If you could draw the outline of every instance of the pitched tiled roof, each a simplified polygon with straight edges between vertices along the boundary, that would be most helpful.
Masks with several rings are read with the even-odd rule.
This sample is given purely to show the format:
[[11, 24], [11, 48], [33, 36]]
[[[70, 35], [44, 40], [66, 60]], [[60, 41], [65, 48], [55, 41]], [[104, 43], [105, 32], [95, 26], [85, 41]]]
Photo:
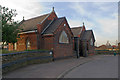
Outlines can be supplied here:
[[23, 31], [27, 31], [37, 29], [37, 25], [36, 27], [37, 24], [42, 22], [49, 14], [44, 14], [46, 15], [39, 16], [31, 19], [25, 20], [21, 22], [21, 25], [20, 25], [23, 30]]
[[[94, 38], [93, 31], [91, 30], [87, 30], [83, 32], [83, 35], [81, 35], [81, 40], [89, 40], [91, 37], [92, 35], [93, 37]], [[95, 40], [96, 39], [94, 39], [94, 40]]]
[[53, 20], [52, 22], [48, 27], [43, 33], [44, 34], [53, 34], [53, 33], [58, 27], [62, 22], [63, 20], [64, 22], [64, 17], [60, 18], [58, 18]]
[[74, 37], [76, 37], [81, 33], [82, 27], [74, 27], [76, 28], [71, 28], [71, 30], [73, 33]]

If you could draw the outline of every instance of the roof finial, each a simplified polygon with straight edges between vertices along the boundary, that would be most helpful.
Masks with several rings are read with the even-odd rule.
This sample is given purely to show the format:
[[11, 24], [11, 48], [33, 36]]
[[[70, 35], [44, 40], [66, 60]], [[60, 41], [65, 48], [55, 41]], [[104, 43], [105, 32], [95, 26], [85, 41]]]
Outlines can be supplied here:
[[24, 20], [24, 15], [23, 17], [23, 22]]
[[83, 25], [84, 27], [84, 23], [83, 21]]
[[52, 11], [54, 11], [54, 7], [53, 6]]

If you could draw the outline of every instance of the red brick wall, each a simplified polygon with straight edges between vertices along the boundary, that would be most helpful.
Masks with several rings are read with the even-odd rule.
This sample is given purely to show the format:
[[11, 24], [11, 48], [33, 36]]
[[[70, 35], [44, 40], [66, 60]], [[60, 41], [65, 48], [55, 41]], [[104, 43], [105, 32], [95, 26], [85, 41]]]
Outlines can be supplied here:
[[54, 20], [52, 19], [57, 18], [57, 14], [56, 16], [55, 12], [51, 12], [51, 13], [47, 18], [42, 24], [36, 24], [37, 26], [38, 33], [40, 33], [44, 30], [46, 26], [43, 25], [45, 25], [47, 20]]
[[[20, 34], [20, 38], [18, 38], [17, 45], [17, 51], [21, 51], [26, 50], [26, 40], [29, 39], [30, 41], [30, 45], [31, 43], [30, 48], [32, 50], [37, 49], [37, 37], [36, 33], [28, 33], [24, 34]], [[10, 51], [13, 50], [13, 45], [11, 43], [11, 46], [9, 42], [9, 49]]]
[[[67, 23], [66, 18], [65, 20], [59, 27], [58, 25], [58, 29], [54, 32], [54, 36], [47, 36], [45, 37], [41, 35], [41, 33], [44, 28], [45, 20], [42, 24], [38, 24], [37, 27], [38, 32], [39, 36], [40, 43], [39, 41], [38, 45], [40, 45], [40, 48], [38, 49], [46, 49], [51, 50], [51, 48], [53, 48], [54, 56], [55, 58], [68, 56], [72, 56], [73, 54], [73, 35], [70, 29], [68, 24]], [[29, 38], [31, 45], [31, 49], [37, 49], [37, 37], [36, 33], [31, 33], [27, 34], [22, 34], [20, 35], [20, 39], [18, 39], [17, 46], [17, 50], [19, 51], [26, 50], [26, 39]], [[67, 33], [69, 39], [69, 43], [67, 44], [63, 44], [59, 43], [59, 37], [61, 33], [63, 30]], [[48, 20], [53, 20], [53, 18], [57, 18], [56, 14], [55, 14], [53, 11], [47, 19]], [[67, 26], [64, 26], [64, 22], [66, 25]], [[13, 47], [9, 48], [10, 49]]]
[[87, 30], [86, 29], [84, 25], [83, 26], [82, 32], [83, 31]]
[[[35, 33], [23, 34], [20, 35], [20, 39], [18, 39], [17, 46], [17, 50], [20, 51], [26, 50], [26, 38], [29, 38], [30, 39], [31, 47], [30, 49], [32, 50], [35, 49], [50, 49], [51, 46], [52, 48], [51, 43], [49, 46], [48, 44], [52, 42], [49, 42], [53, 40], [49, 38], [45, 38], [45, 42], [44, 39], [41, 34], [41, 33], [46, 26], [44, 26], [47, 20], [54, 20], [52, 19], [57, 18], [57, 16], [54, 11], [52, 12], [51, 13], [47, 19], [41, 24], [36, 24], [38, 32], [39, 40], [37, 40], [37, 35]], [[13, 50], [13, 45], [10, 45], [9, 43], [9, 50]], [[44, 46], [45, 44], [45, 48]]]
[[44, 49], [49, 50], [51, 50], [53, 47], [53, 38], [55, 37], [51, 36], [46, 36], [48, 37], [44, 37]]
[[8, 46], [8, 50], [11, 51], [13, 50], [13, 46], [12, 43], [9, 43]]
[[84, 24], [81, 32], [78, 36], [79, 37], [80, 37], [82, 33], [87, 29], [85, 27]]
[[[73, 56], [73, 38], [72, 40], [73, 36], [73, 35], [71, 31], [70, 30], [72, 29], [69, 28], [69, 24], [68, 26], [66, 19], [59, 27], [58, 25], [58, 29], [54, 32], [54, 37], [53, 35], [49, 35], [45, 36], [42, 37], [43, 41], [41, 41], [42, 43], [42, 49], [52, 50], [51, 49], [53, 48], [54, 57], [56, 58], [60, 57]], [[69, 44], [63, 44], [59, 43], [59, 37], [61, 33], [63, 30], [67, 33], [69, 40]], [[65, 22], [66, 26], [65, 28], [64, 24]]]
[[95, 47], [91, 45], [90, 45], [89, 41], [88, 43], [88, 51], [89, 55], [92, 55], [96, 52], [94, 51]]
[[56, 44], [54, 48], [54, 57], [56, 58], [69, 56], [73, 56], [73, 51], [72, 46], [73, 48], [72, 44]]
[[[44, 37], [42, 37], [41, 33], [45, 29], [46, 26], [45, 25], [47, 21], [47, 20], [53, 20], [54, 18], [57, 18], [57, 16], [55, 12], [51, 12], [51, 13], [48, 17], [42, 24], [37, 24], [37, 30], [38, 30], [39, 38], [40, 41], [38, 43], [39, 46], [38, 46], [38, 49], [50, 49], [50, 47], [49, 48], [45, 46], [47, 46], [47, 45], [49, 42], [48, 38], [45, 37], [45, 39], [44, 39]], [[48, 43], [46, 41], [48, 41]], [[45, 40], [45, 41], [44, 41]], [[51, 45], [50, 46], [51, 46]]]
[[[30, 48], [32, 50], [37, 49], [37, 37], [36, 33], [30, 33], [28, 34], [24, 34], [23, 37], [24, 48], [26, 51], [26, 40], [29, 39], [30, 41], [30, 45], [31, 43]], [[18, 49], [21, 50], [22, 50], [20, 46]], [[20, 42], [19, 41], [19, 43], [20, 43]]]
[[[72, 40], [73, 36], [68, 25], [66, 21], [64, 21], [55, 32], [54, 43], [54, 49], [53, 50], [55, 59], [56, 58], [69, 56], [73, 56], [73, 38]], [[63, 30], [66, 32], [69, 39], [69, 43], [59, 43], [59, 39], [60, 35]], [[67, 24], [65, 28], [64, 23]]]
[[26, 49], [25, 38], [25, 34], [21, 34], [20, 37], [17, 42], [17, 51], [27, 50]]
[[55, 19], [53, 18], [58, 18], [55, 12], [52, 12], [48, 18], [46, 19], [51, 20]]

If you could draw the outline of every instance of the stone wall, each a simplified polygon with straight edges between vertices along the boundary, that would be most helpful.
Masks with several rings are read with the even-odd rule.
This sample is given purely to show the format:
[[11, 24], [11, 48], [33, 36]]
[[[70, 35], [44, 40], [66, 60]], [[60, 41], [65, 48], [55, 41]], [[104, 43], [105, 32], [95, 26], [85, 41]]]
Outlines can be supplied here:
[[50, 55], [50, 51], [23, 51], [25, 52], [20, 52], [12, 53], [2, 54], [2, 72], [5, 73], [9, 72], [10, 71], [14, 70], [18, 68], [32, 64], [41, 63], [49, 62], [52, 61], [53, 58], [51, 54]]

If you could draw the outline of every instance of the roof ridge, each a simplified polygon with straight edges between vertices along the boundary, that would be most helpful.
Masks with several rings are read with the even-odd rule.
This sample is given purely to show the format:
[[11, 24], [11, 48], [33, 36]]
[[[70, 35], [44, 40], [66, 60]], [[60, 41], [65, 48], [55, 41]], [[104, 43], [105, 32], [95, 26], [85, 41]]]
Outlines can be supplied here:
[[87, 33], [87, 31], [92, 32], [94, 31], [92, 30], [85, 30]]
[[90, 30], [85, 30], [88, 31], [92, 31], [92, 29], [88, 29]]
[[60, 17], [57, 19], [66, 18], [64, 17]]
[[56, 30], [60, 27], [57, 26], [61, 25], [61, 24], [64, 20], [66, 18], [62, 17], [60, 18], [55, 18], [54, 20], [48, 27], [43, 34], [53, 33], [51, 34], [53, 34], [55, 30]]
[[73, 27], [70, 29], [79, 28], [83, 28], [81, 27]]
[[44, 33], [53, 22], [55, 19], [55, 17], [47, 26], [41, 33], [42, 35]]
[[38, 18], [42, 16], [49, 15], [50, 13], [46, 14], [45, 14], [38, 16], [25, 20], [23, 21], [27, 21]]

